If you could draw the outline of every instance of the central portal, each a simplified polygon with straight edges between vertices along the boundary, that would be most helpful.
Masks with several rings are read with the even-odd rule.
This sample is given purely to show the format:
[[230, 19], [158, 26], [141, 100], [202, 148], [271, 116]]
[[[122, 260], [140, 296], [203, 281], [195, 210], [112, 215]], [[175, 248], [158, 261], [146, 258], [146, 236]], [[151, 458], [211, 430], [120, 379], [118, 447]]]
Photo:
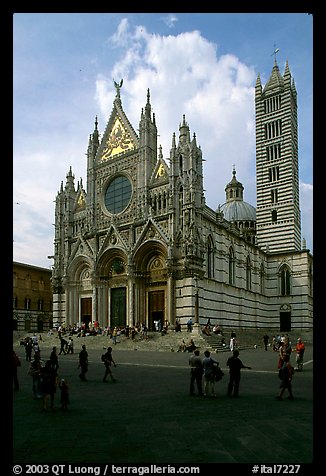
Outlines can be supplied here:
[[165, 314], [165, 294], [163, 289], [159, 291], [152, 291], [148, 293], [148, 297], [149, 301], [148, 306], [148, 315], [149, 319], [148, 326], [150, 331], [158, 331], [162, 330], [164, 324]]
[[121, 287], [117, 288], [111, 288], [111, 308], [110, 312], [111, 318], [111, 327], [117, 327], [124, 328], [126, 324], [126, 287]]

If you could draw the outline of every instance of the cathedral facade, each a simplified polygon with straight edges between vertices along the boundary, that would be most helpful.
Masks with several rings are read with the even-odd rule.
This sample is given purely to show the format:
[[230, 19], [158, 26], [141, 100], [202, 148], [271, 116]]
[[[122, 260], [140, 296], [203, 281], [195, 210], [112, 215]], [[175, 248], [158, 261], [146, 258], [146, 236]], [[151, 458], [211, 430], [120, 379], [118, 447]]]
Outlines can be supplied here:
[[56, 197], [55, 215], [54, 263], [52, 275], [53, 297], [53, 320], [64, 325], [83, 323], [90, 326], [96, 321], [102, 326], [130, 326], [145, 322], [150, 330], [167, 321], [172, 327], [177, 320], [183, 325], [190, 317], [199, 324], [208, 322], [234, 328], [271, 328], [282, 331], [313, 328], [313, 258], [301, 237], [299, 192], [297, 126], [297, 93], [287, 64], [283, 76], [275, 62], [269, 81], [263, 87], [258, 76], [255, 91], [256, 117], [256, 151], [257, 209], [243, 200], [243, 184], [237, 180], [235, 169], [225, 189], [226, 201], [216, 211], [206, 206], [203, 185], [203, 162], [201, 149], [184, 116], [179, 126], [179, 134], [173, 134], [169, 159], [164, 159], [157, 142], [158, 132], [148, 89], [146, 103], [140, 114], [138, 135], [124, 112], [120, 95], [122, 83], [115, 83], [116, 93], [111, 114], [103, 134], [99, 134], [97, 118], [87, 148], [87, 180], [85, 189], [81, 179], [76, 185], [71, 167]]

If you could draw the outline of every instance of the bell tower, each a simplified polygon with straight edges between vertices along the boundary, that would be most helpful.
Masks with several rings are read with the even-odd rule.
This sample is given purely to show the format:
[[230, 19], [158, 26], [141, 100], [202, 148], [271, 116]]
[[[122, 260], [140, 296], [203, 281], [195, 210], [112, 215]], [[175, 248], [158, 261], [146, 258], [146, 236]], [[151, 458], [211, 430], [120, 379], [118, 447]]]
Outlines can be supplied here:
[[256, 164], [257, 198], [256, 216], [257, 220], [257, 244], [264, 250], [271, 252], [293, 251], [301, 249], [301, 220], [299, 202], [298, 142], [297, 109], [297, 94], [287, 61], [283, 77], [280, 72], [275, 58], [271, 76], [263, 89], [259, 74], [256, 82], [255, 93], [256, 123]]

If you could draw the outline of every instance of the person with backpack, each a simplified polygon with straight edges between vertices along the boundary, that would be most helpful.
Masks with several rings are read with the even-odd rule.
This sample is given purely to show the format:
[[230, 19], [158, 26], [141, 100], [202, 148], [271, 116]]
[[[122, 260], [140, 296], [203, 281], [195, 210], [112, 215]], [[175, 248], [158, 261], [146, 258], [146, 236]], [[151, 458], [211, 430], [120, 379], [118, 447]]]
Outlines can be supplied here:
[[106, 353], [102, 355], [101, 359], [105, 366], [105, 373], [103, 378], [103, 382], [107, 382], [106, 378], [108, 377], [106, 376], [110, 376], [111, 381], [115, 383], [117, 381], [114, 377], [111, 368], [112, 363], [115, 368], [116, 364], [112, 356], [112, 347], [108, 347], [107, 351]]
[[281, 379], [280, 390], [279, 394], [276, 398], [279, 400], [283, 400], [283, 395], [286, 389], [288, 389], [287, 390], [289, 394], [288, 399], [292, 400], [294, 399], [292, 391], [292, 380], [294, 372], [294, 369], [290, 362], [290, 358], [289, 355], [285, 355], [283, 364], [281, 368], [279, 370], [279, 378]]

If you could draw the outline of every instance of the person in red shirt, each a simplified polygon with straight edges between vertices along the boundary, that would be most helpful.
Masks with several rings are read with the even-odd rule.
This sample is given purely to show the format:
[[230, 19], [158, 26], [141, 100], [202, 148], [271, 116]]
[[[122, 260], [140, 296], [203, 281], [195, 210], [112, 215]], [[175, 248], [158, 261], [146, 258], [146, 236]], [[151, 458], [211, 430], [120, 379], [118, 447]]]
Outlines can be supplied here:
[[305, 350], [305, 345], [301, 338], [298, 338], [296, 346], [296, 371], [302, 371], [303, 369], [303, 358]]

